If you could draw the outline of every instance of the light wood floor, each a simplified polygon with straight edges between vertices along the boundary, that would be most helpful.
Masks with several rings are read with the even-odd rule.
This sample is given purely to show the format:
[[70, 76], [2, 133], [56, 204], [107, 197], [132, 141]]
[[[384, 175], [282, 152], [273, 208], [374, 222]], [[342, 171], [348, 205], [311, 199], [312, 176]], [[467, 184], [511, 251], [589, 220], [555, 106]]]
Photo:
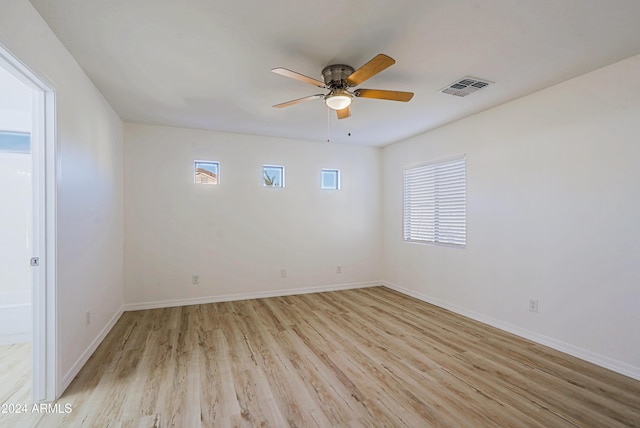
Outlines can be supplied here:
[[603, 427], [640, 426], [640, 382], [631, 379], [381, 287], [364, 289], [133, 312], [125, 313], [57, 403], [73, 406], [70, 414], [20, 415], [0, 415], [0, 426], [86, 427], [255, 427], [421, 427], [440, 426], [463, 427]]
[[[31, 343], [17, 343], [19, 344], [4, 345], [0, 346], [0, 405], [7, 403], [21, 403], [30, 402], [31, 396]], [[2, 426], [3, 419], [2, 408], [0, 408], [0, 426]]]

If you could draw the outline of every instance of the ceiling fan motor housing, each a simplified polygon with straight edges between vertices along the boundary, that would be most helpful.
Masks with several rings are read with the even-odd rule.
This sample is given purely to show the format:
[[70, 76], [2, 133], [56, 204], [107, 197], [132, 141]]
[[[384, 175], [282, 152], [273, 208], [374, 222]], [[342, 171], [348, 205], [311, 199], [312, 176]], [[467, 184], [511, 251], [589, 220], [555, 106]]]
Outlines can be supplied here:
[[331, 65], [326, 67], [322, 70], [322, 74], [324, 79], [325, 84], [328, 88], [333, 89], [341, 88], [343, 89], [349, 87], [349, 85], [347, 82], [347, 77], [351, 75], [355, 71], [353, 67], [347, 65], [339, 64]]

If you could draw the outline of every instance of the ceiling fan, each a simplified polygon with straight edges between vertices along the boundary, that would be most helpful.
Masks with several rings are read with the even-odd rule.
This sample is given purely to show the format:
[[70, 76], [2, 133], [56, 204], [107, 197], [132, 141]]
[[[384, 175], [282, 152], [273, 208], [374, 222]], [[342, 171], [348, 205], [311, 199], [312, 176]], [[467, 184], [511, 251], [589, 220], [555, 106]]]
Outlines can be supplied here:
[[337, 112], [338, 119], [350, 118], [350, 107], [353, 97], [369, 98], [407, 102], [415, 95], [411, 92], [370, 89], [357, 89], [350, 91], [349, 89], [360, 84], [394, 64], [395, 60], [384, 54], [378, 54], [357, 70], [350, 66], [342, 64], [329, 65], [322, 70], [323, 82], [284, 68], [273, 68], [272, 72], [288, 77], [322, 88], [329, 89], [329, 94], [318, 94], [305, 97], [274, 105], [275, 108], [281, 108], [316, 99], [323, 98], [327, 106]]

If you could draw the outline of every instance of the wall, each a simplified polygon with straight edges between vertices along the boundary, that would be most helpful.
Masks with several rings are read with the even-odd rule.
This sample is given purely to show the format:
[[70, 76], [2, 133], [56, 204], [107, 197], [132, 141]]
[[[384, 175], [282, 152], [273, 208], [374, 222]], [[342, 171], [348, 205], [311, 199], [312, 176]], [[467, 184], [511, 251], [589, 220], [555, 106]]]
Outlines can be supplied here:
[[[56, 295], [57, 305], [58, 391], [69, 383], [105, 333], [119, 315], [123, 300], [122, 175], [122, 122], [100, 93], [27, 0], [15, 0], [3, 3], [0, 18], [0, 43], [36, 74], [50, 84], [56, 95], [57, 203], [56, 229], [57, 233], [57, 272]], [[91, 311], [91, 325], [85, 325], [85, 311]]]
[[[640, 124], [640, 55], [535, 94], [388, 147], [383, 151], [384, 235], [384, 277], [388, 284], [418, 297], [522, 335], [640, 379], [640, 343], [638, 339], [640, 288], [640, 225], [640, 171], [638, 167]], [[465, 249], [403, 243], [402, 238], [402, 175], [404, 167], [463, 153], [467, 154], [467, 245]], [[528, 299], [539, 299], [539, 313], [528, 312]]]
[[[31, 223], [32, 219], [31, 158], [30, 153], [15, 153], [0, 149], [0, 214], [0, 344], [6, 344], [30, 341], [32, 328], [31, 311], [31, 289], [32, 281], [31, 268], [28, 261], [31, 256]], [[0, 66], [0, 130], [4, 131], [31, 132], [31, 106], [32, 94], [30, 89], [7, 71]]]
[[[368, 284], [380, 278], [381, 231], [380, 178], [380, 149], [156, 126], [125, 124], [125, 299], [130, 308], [161, 306], [173, 304], [281, 294]], [[218, 186], [194, 185], [193, 160], [220, 161], [220, 182]], [[262, 164], [285, 165], [285, 189], [262, 187]], [[320, 190], [320, 168], [341, 169], [342, 189], [338, 191]], [[193, 274], [199, 275], [200, 285], [191, 284]], [[287, 278], [281, 278], [281, 269], [287, 269]], [[336, 274], [336, 266], [342, 266], [342, 274]]]

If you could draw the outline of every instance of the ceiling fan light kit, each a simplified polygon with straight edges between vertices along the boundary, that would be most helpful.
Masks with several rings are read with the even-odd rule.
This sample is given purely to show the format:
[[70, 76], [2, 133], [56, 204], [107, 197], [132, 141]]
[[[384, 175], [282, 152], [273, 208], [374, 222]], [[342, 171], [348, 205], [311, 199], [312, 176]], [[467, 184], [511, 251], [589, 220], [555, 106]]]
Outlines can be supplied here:
[[326, 95], [324, 99], [326, 104], [330, 108], [334, 110], [341, 110], [345, 108], [349, 107], [352, 101], [353, 95], [347, 91], [343, 89], [337, 89]]
[[414, 94], [410, 92], [392, 91], [372, 89], [360, 89], [350, 92], [348, 88], [354, 87], [367, 80], [395, 63], [395, 60], [384, 54], [379, 54], [357, 70], [350, 66], [342, 64], [329, 65], [322, 70], [323, 82], [284, 68], [273, 68], [272, 72], [322, 88], [329, 89], [329, 94], [318, 94], [278, 104], [272, 107], [280, 108], [319, 98], [323, 98], [327, 106], [337, 112], [338, 120], [350, 117], [349, 109], [354, 97], [370, 98], [406, 102], [410, 100]]

